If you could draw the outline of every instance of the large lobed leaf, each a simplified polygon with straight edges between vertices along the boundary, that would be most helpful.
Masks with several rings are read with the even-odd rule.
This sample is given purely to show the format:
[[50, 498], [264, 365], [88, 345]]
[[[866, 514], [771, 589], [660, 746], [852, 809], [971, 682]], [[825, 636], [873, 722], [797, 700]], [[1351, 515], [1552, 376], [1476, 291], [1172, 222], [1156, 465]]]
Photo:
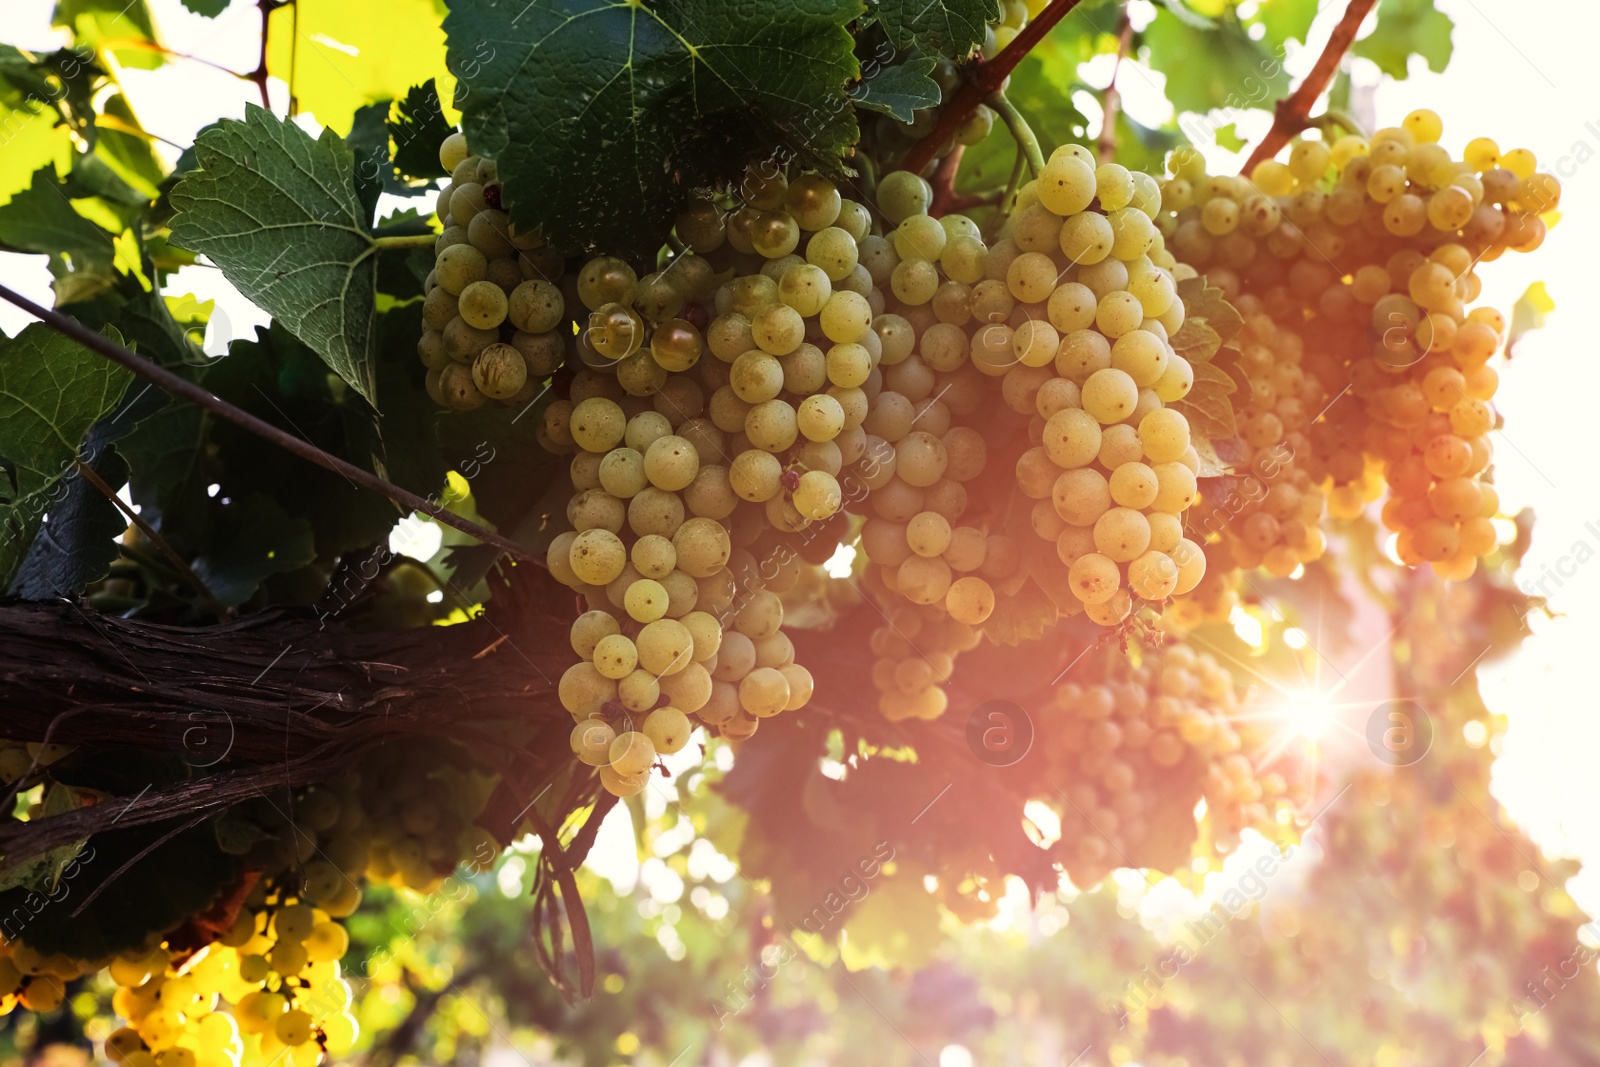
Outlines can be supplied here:
[[845, 88], [860, 72], [848, 26], [863, 10], [858, 0], [793, 0], [780, 4], [726, 4], [710, 0], [659, 0], [650, 4], [593, 0], [455, 0], [446, 22], [450, 64], [461, 80], [456, 101], [472, 148], [497, 160], [509, 210], [518, 223], [537, 224], [559, 245], [647, 251], [661, 244], [688, 185], [735, 175], [747, 160], [771, 150], [832, 170], [857, 137], [857, 125]]
[[328, 130], [316, 141], [295, 125], [250, 104], [244, 121], [225, 120], [202, 131], [193, 148], [198, 169], [187, 175], [171, 192], [173, 244], [208, 256], [242, 293], [268, 312], [370, 402], [376, 403], [376, 248], [368, 232], [369, 216], [357, 191], [354, 156], [346, 143]]

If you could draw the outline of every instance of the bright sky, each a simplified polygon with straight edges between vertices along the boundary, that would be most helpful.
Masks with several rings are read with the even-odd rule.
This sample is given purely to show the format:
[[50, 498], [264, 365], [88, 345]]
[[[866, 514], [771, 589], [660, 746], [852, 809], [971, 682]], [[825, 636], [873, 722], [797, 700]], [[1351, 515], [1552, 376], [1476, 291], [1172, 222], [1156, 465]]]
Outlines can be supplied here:
[[[1558, 308], [1545, 329], [1522, 342], [1516, 367], [1503, 367], [1499, 405], [1510, 433], [1496, 435], [1496, 482], [1507, 510], [1531, 506], [1540, 519], [1522, 579], [1530, 589], [1543, 581], [1557, 619], [1531, 619], [1533, 636], [1513, 660], [1484, 670], [1484, 687], [1490, 708], [1509, 714], [1511, 724], [1495, 774], [1495, 790], [1516, 818], [1548, 852], [1580, 856], [1591, 865], [1569, 887], [1591, 914], [1600, 912], [1600, 821], [1583, 816], [1599, 808], [1600, 701], [1596, 699], [1597, 649], [1600, 645], [1600, 564], [1600, 480], [1587, 436], [1600, 420], [1600, 369], [1587, 319], [1600, 240], [1600, 165], [1600, 68], [1592, 53], [1593, 10], [1582, 0], [1552, 0], [1518, 7], [1467, 0], [1438, 0], [1455, 22], [1455, 56], [1447, 74], [1434, 75], [1415, 58], [1411, 80], [1379, 86], [1375, 104], [1382, 124], [1392, 124], [1413, 107], [1430, 106], [1445, 119], [1445, 144], [1456, 152], [1474, 135], [1492, 136], [1504, 148], [1527, 147], [1562, 177], [1564, 218], [1535, 256], [1509, 256], [1482, 267], [1484, 301], [1506, 311], [1530, 281], [1544, 280]], [[151, 131], [182, 145], [219, 116], [241, 117], [255, 87], [198, 63], [181, 63], [181, 80], [166, 72], [123, 71], [122, 78], [137, 113]], [[216, 21], [192, 15], [176, 0], [151, 0], [160, 34], [169, 47], [239, 71], [254, 67], [260, 26], [253, 4], [236, 2]], [[266, 318], [212, 270], [191, 267], [174, 278], [168, 292], [217, 299], [237, 335]], [[26, 48], [51, 49], [61, 40], [48, 26], [53, 0], [7, 0], [3, 40]], [[1161, 77], [1130, 64], [1118, 80], [1131, 115], [1157, 122], [1171, 114], [1155, 90]], [[0, 254], [0, 279], [41, 303], [51, 303], [44, 257]], [[630, 885], [636, 872], [626, 825], [607, 826], [595, 860], [609, 877]], [[1302, 49], [1287, 58], [1291, 73], [1304, 73], [1344, 4], [1325, 0], [1307, 56]], [[2, 306], [0, 328], [13, 334], [27, 322], [21, 312]], [[1265, 115], [1259, 123], [1240, 121], [1239, 132], [1253, 143], [1265, 130]], [[1236, 168], [1241, 161], [1213, 149], [1213, 170]], [[1367, 85], [1378, 81], [1376, 69], [1360, 62], [1356, 80]]]

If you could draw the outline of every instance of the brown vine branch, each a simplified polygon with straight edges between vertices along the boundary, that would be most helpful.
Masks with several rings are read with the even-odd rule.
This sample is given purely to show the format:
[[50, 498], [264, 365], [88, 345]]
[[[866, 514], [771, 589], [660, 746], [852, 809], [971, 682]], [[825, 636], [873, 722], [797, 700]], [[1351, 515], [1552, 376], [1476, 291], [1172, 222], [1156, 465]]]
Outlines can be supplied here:
[[931, 180], [933, 191], [933, 198], [930, 213], [936, 217], [946, 215], [952, 210], [950, 206], [958, 197], [955, 191], [954, 185], [965, 150], [965, 145], [958, 144], [941, 159]]
[[1102, 95], [1102, 127], [1097, 147], [1097, 157], [1100, 163], [1110, 162], [1114, 157], [1116, 146], [1116, 127], [1120, 104], [1120, 93], [1117, 87], [1117, 79], [1122, 61], [1130, 49], [1132, 40], [1132, 28], [1126, 5], [1124, 5], [1119, 16], [1117, 32], [1118, 44], [1117, 55], [1109, 81]]
[[990, 60], [978, 66], [961, 87], [942, 108], [938, 122], [932, 132], [912, 146], [900, 164], [902, 169], [920, 173], [978, 105], [1002, 86], [1006, 79], [1021, 61], [1061, 19], [1079, 4], [1082, 0], [1054, 0], [1025, 26], [1009, 45]]
[[208, 610], [220, 617], [230, 614], [229, 609], [218, 601], [214, 595], [188, 564], [156, 530], [133, 509], [127, 505], [107, 483], [87, 464], [77, 459], [76, 464], [79, 472], [89, 483], [128, 518], [176, 570], [181, 578], [193, 587]]
[[263, 107], [270, 111], [270, 102], [268, 88], [268, 67], [269, 25], [270, 15], [274, 5], [273, 0], [256, 0], [261, 22], [261, 41], [257, 68], [243, 77], [257, 85]]
[[1330, 83], [1343, 57], [1354, 42], [1362, 23], [1377, 0], [1351, 0], [1313, 68], [1291, 95], [1276, 104], [1271, 128], [1249, 157], [1243, 172], [1248, 175], [1259, 162], [1273, 157], [1295, 136], [1311, 126], [1310, 111]]
[[190, 402], [306, 460], [341, 475], [358, 486], [380, 494], [398, 504], [423, 513], [486, 544], [491, 545], [518, 559], [542, 565], [543, 559], [513, 541], [453, 513], [435, 503], [372, 474], [214, 396], [201, 387], [112, 342], [69, 317], [43, 307], [0, 284], [0, 297], [35, 316], [53, 329], [164, 389], [170, 394]]

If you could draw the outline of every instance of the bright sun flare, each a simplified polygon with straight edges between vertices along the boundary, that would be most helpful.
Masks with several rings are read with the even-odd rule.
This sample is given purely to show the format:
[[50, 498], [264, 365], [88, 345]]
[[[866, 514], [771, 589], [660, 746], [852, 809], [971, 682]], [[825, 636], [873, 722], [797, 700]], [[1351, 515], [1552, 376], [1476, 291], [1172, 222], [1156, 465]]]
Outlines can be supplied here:
[[1286, 694], [1281, 713], [1292, 731], [1308, 739], [1315, 740], [1321, 738], [1333, 723], [1336, 707], [1327, 694], [1311, 691]]

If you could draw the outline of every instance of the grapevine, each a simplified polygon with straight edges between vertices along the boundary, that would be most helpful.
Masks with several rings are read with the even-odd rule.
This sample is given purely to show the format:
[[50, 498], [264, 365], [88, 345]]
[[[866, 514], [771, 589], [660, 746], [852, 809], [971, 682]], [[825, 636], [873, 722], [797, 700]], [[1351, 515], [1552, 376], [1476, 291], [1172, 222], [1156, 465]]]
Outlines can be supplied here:
[[[46, 164], [0, 213], [0, 246], [49, 255], [56, 307], [0, 285], [0, 297], [40, 322], [0, 341], [0, 462], [7, 477], [1, 618], [0, 772], [15, 810], [0, 832], [0, 911], [94, 875], [98, 884], [0, 939], [0, 1017], [68, 1018], [106, 1000], [96, 1052], [127, 1067], [316, 1067], [371, 1053], [367, 924], [384, 900], [436, 897], [454, 881], [531, 898], [522, 937], [561, 996], [594, 999], [607, 953], [585, 864], [609, 816], [674, 809], [691, 838], [737, 853], [739, 877], [774, 908], [749, 924], [763, 960], [825, 863], [844, 858], [880, 895], [807, 913], [847, 916], [806, 952], [858, 966], [928, 962], [927, 923], [991, 920], [1011, 893], [1092, 895], [1124, 871], [1193, 888], [1259, 841], [1298, 846], [1349, 778], [1279, 706], [1318, 653], [1277, 607], [1340, 585], [1346, 561], [1388, 561], [1397, 598], [1497, 597], [1526, 615], [1533, 602], [1506, 587], [1526, 538], [1495, 487], [1495, 402], [1512, 316], [1483, 302], [1482, 265], [1539, 249], [1560, 217], [1561, 183], [1528, 149], [1457, 137], [1426, 107], [1365, 135], [1339, 105], [1312, 119], [1376, 5], [1380, 33], [1399, 33], [1389, 6], [1353, 0], [1240, 174], [1214, 172], [1205, 148], [1138, 125], [1121, 88], [1186, 34], [1229, 34], [1239, 50], [1298, 16], [1119, 5], [1107, 32], [1074, 0], [940, 1], [937, 13], [752, 4], [701, 28], [693, 5], [537, 6], [517, 16], [490, 0], [451, 0], [443, 25], [453, 105], [433, 81], [335, 120], [274, 114], [273, 77], [301, 101], [273, 4], [261, 3], [261, 61], [243, 79], [263, 102], [207, 128], [172, 166], [106, 136], [140, 128], [125, 101], [79, 118], [78, 72], [109, 100], [122, 51], [177, 58], [157, 40], [92, 41], [93, 69], [11, 48], [74, 135], [70, 181]], [[184, 269], [214, 269], [272, 320], [218, 356], [202, 340], [225, 316], [161, 288]], [[1060, 133], [1076, 98], [1039, 67], [1109, 59], [1098, 124]], [[993, 725], [1026, 729], [1016, 750], [992, 747]], [[378, 219], [387, 193], [426, 204]], [[421, 529], [440, 538], [436, 557], [409, 546]]]

